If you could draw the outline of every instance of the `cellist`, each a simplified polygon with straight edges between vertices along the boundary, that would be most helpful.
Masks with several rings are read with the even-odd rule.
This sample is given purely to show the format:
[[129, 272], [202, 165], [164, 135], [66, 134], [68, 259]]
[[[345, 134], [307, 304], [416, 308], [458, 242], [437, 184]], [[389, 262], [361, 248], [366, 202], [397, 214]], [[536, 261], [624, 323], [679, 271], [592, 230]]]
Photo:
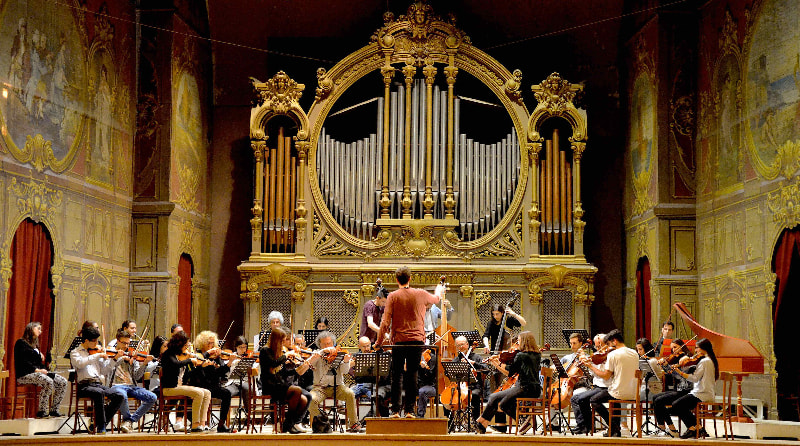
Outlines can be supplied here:
[[[482, 358], [474, 352], [469, 352], [469, 344], [466, 336], [458, 336], [455, 340], [455, 345], [457, 353], [453, 361], [457, 362], [465, 360], [471, 364], [476, 370], [481, 371], [489, 369], [482, 361]], [[477, 419], [480, 412], [480, 407], [483, 396], [484, 383], [482, 377], [483, 374], [479, 374], [478, 379], [474, 382], [470, 383], [468, 388], [470, 395], [470, 402], [472, 417], [473, 421]], [[445, 392], [451, 392], [451, 388], [447, 388], [442, 391], [442, 395], [445, 395]], [[454, 382], [451, 386], [456, 386]], [[466, 398], [463, 394], [461, 398]]]

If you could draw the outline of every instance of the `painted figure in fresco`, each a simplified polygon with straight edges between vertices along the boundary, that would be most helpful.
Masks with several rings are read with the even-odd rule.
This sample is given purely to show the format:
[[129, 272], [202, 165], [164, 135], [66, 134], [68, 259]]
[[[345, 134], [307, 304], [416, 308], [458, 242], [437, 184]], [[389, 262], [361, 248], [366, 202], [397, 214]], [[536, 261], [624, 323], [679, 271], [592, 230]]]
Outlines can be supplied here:
[[27, 29], [27, 25], [24, 18], [20, 18], [17, 31], [12, 44], [9, 71], [8, 75], [9, 83], [15, 91], [21, 91], [23, 86], [30, 74], [30, 54], [29, 49], [30, 43], [28, 39]]
[[63, 119], [65, 102], [64, 91], [68, 84], [67, 75], [67, 68], [68, 60], [66, 35], [63, 31], [60, 36], [58, 49], [52, 67], [52, 76], [50, 85], [49, 96], [52, 106], [52, 112], [49, 117], [54, 124], [59, 125]]
[[112, 106], [112, 96], [111, 88], [108, 81], [108, 73], [105, 65], [101, 65], [98, 85], [94, 100], [96, 121], [95, 130], [95, 144], [100, 156], [100, 162], [107, 166], [110, 159], [111, 147], [110, 135]]
[[47, 37], [36, 29], [32, 36], [32, 47], [30, 52], [31, 66], [31, 75], [27, 82], [26, 89], [25, 105], [30, 115], [41, 120], [44, 116], [44, 103], [47, 99], [47, 89], [44, 78], [50, 71], [48, 64], [51, 55], [49, 55], [46, 46]]

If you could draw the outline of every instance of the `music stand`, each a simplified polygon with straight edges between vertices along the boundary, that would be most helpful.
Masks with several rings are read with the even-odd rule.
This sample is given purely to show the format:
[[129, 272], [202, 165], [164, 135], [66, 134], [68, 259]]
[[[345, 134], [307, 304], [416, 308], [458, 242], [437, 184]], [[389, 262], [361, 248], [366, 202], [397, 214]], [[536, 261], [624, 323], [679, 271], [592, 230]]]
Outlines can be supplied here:
[[[557, 383], [558, 403], [556, 414], [559, 430], [560, 432], [564, 425], [574, 436], [574, 432], [563, 414], [563, 409], [561, 401], [562, 397], [562, 390], [561, 379], [570, 379], [570, 378], [556, 354], [551, 354], [552, 363], [556, 371], [555, 379]], [[568, 334], [565, 338], [569, 339]], [[569, 330], [561, 330], [565, 332]], [[551, 423], [552, 425], [552, 418]]]
[[254, 346], [255, 346], [254, 350], [258, 351], [265, 345], [266, 345], [269, 339], [270, 333], [271, 335], [271, 330], [267, 330], [261, 332], [254, 337]]
[[334, 376], [333, 383], [333, 396], [332, 421], [332, 429], [335, 430], [338, 428], [343, 432], [343, 427], [339, 425], [337, 410], [338, 403], [337, 394], [337, 390], [338, 384], [336, 378], [335, 378], [338, 373], [339, 366], [341, 365], [344, 357], [348, 353], [339, 351], [335, 358], [330, 364], [328, 374], [332, 375]]
[[[248, 379], [249, 370], [252, 369], [257, 358], [250, 357], [248, 358], [241, 358], [237, 364], [231, 372], [231, 377], [239, 380], [240, 390], [244, 380]], [[236, 416], [237, 420], [237, 425], [240, 429], [242, 425], [241, 415], [244, 411], [246, 421], [249, 416], [246, 405], [248, 403], [244, 400], [244, 396], [240, 393]], [[251, 393], [257, 390], [255, 389], [250, 389]], [[243, 402], [245, 405], [243, 408]]]
[[642, 434], [651, 435], [657, 431], [653, 430], [649, 430], [648, 424], [657, 430], [661, 430], [658, 426], [650, 420], [649, 399], [649, 391], [648, 380], [657, 376], [647, 359], [639, 358], [638, 367], [644, 376], [645, 392], [645, 422], [641, 425]]
[[298, 330], [298, 334], [303, 334], [307, 347], [314, 345], [316, 345], [316, 341], [317, 337], [321, 332], [326, 330], [312, 329], [305, 330]]
[[469, 345], [473, 345], [477, 344], [480, 345], [481, 340], [481, 336], [477, 330], [472, 330], [470, 331], [452, 331], [453, 340], [460, 336], [464, 336], [467, 340]]
[[434, 345], [436, 342], [436, 333], [434, 330], [427, 335], [427, 345]]
[[78, 347], [81, 343], [82, 344], [83, 340], [81, 336], [78, 336], [73, 339], [68, 348], [64, 356], [65, 359], [70, 359], [71, 351]]
[[569, 340], [573, 333], [577, 333], [582, 336], [583, 342], [582, 340], [581, 345], [591, 339], [589, 334], [586, 329], [576, 329], [562, 329], [562, 334], [568, 346], [569, 344]]
[[351, 369], [355, 377], [374, 377], [375, 381], [373, 390], [371, 394], [372, 413], [377, 415], [379, 413], [377, 409], [377, 392], [379, 385], [380, 378], [389, 376], [391, 369], [391, 354], [387, 352], [376, 352], [374, 353], [359, 353], [354, 356], [355, 363]]
[[[448, 433], [453, 432], [457, 429], [472, 432], [471, 395], [471, 391], [468, 385], [474, 379], [471, 366], [467, 361], [442, 361], [441, 363], [446, 377], [456, 384], [457, 399], [459, 403], [459, 409], [451, 410], [448, 425]], [[461, 408], [461, 382], [467, 383], [467, 402], [465, 408]]]
[[129, 349], [133, 349], [134, 351], [137, 349], [139, 341], [137, 340], [130, 340], [129, 345]]

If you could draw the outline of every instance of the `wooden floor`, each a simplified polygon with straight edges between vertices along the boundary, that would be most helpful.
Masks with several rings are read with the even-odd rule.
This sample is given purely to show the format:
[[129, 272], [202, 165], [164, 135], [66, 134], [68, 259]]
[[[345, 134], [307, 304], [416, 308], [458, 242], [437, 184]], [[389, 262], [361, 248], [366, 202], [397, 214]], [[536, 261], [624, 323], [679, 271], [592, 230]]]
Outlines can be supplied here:
[[247, 434], [243, 433], [231, 434], [207, 434], [109, 434], [102, 436], [60, 434], [28, 437], [0, 437], [0, 444], [5, 445], [119, 446], [124, 445], [146, 446], [167, 444], [171, 446], [195, 445], [199, 443], [208, 446], [250, 446], [268, 441], [270, 446], [295, 446], [316, 443], [326, 446], [403, 446], [410, 444], [428, 446], [461, 446], [464, 442], [489, 441], [494, 445], [619, 445], [695, 445], [734, 444], [738, 446], [788, 444], [800, 445], [800, 442], [737, 440], [732, 443], [723, 439], [684, 440], [661, 437], [638, 438], [608, 438], [583, 436], [557, 435], [544, 437], [529, 435], [519, 436], [500, 434], [478, 436], [477, 434], [457, 433], [445, 435], [412, 435], [334, 434]]

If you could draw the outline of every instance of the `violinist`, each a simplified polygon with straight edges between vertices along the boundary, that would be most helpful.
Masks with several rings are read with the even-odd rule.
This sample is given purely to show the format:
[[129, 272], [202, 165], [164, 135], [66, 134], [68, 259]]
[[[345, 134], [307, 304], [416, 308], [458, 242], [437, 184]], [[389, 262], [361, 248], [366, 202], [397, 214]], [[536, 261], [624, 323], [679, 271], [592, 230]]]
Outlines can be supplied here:
[[[134, 357], [125, 354], [110, 362], [113, 369], [111, 373], [111, 391], [119, 394], [124, 398], [120, 408], [120, 413], [122, 417], [121, 431], [127, 433], [133, 431], [133, 424], [139, 421], [155, 404], [157, 397], [154, 393], [135, 384], [143, 377], [146, 368]], [[130, 344], [131, 334], [123, 328], [116, 330], [115, 345], [119, 352], [125, 351]], [[141, 402], [138, 408], [132, 415], [128, 405], [128, 398], [133, 398]], [[149, 362], [153, 357], [148, 355], [145, 360]]]
[[366, 337], [370, 339], [371, 344], [375, 344], [377, 339], [377, 334], [380, 329], [379, 325], [383, 315], [389, 291], [379, 282], [374, 299], [368, 301], [364, 304], [361, 321], [360, 330], [360, 337]]
[[[310, 392], [313, 386], [313, 372], [310, 368], [303, 373], [299, 375], [297, 385], [302, 388]], [[295, 350], [307, 350], [306, 343], [304, 335], [300, 334], [294, 334], [294, 346]]]
[[231, 390], [223, 385], [231, 368], [223, 361], [217, 333], [205, 330], [199, 333], [195, 340], [195, 347], [207, 365], [194, 369], [194, 384], [211, 392], [211, 397], [221, 400], [219, 422], [216, 429], [218, 433], [229, 433], [233, 430], [225, 424], [228, 417], [232, 395]]
[[661, 332], [661, 336], [657, 342], [654, 346], [655, 357], [661, 356], [661, 352], [664, 341], [668, 339], [673, 339], [674, 333], [674, 324], [671, 320], [666, 320], [662, 325]]
[[655, 395], [663, 392], [663, 385], [662, 378], [664, 374], [663, 369], [659, 366], [658, 361], [655, 357], [655, 349], [647, 338], [641, 338], [636, 341], [636, 350], [640, 358], [646, 360], [654, 373], [650, 373], [644, 377], [640, 389], [640, 400], [644, 401], [647, 397], [651, 402]]
[[[608, 389], [609, 381], [604, 378], [594, 374], [592, 381], [592, 388], [581, 392], [574, 392], [570, 402], [575, 414], [576, 426], [572, 433], [588, 433], [590, 429], [590, 398]], [[602, 333], [594, 335], [593, 342], [595, 350], [600, 350], [606, 348], [606, 335]], [[578, 357], [582, 362], [591, 358], [587, 355], [579, 352]], [[599, 370], [605, 370], [606, 362], [595, 366]]]
[[186, 367], [190, 364], [198, 367], [209, 366], [208, 362], [197, 357], [185, 332], [181, 330], [172, 335], [167, 345], [167, 350], [161, 355], [161, 380], [162, 394], [167, 397], [176, 396], [185, 396], [192, 399], [192, 423], [191, 432], [205, 432], [209, 430], [207, 416], [211, 398], [211, 390], [183, 384]]
[[345, 401], [348, 432], [361, 432], [361, 427], [357, 417], [354, 392], [344, 384], [343, 374], [349, 372], [351, 355], [345, 354], [339, 366], [333, 371], [331, 363], [339, 350], [335, 345], [335, 335], [328, 331], [323, 331], [317, 336], [316, 343], [321, 349], [314, 352], [306, 362], [313, 368], [314, 378], [314, 383], [311, 393], [312, 401], [309, 407], [309, 412], [311, 416], [311, 424], [314, 425], [314, 418], [320, 416], [320, 406], [326, 398], [333, 398], [335, 382], [336, 398]]
[[[496, 358], [492, 359], [493, 365], [502, 373], [507, 376], [518, 375], [517, 383], [511, 388], [490, 394], [481, 416], [476, 420], [476, 427], [479, 433], [485, 433], [490, 430], [489, 424], [499, 408], [509, 417], [516, 418], [516, 404], [517, 398], [538, 398], [541, 392], [541, 387], [539, 378], [541, 355], [533, 333], [529, 331], [519, 333], [519, 350], [515, 356], [513, 361], [508, 367]], [[530, 428], [530, 425], [523, 425], [518, 428], [523, 432]]]
[[[299, 387], [287, 384], [280, 375], [274, 372], [289, 360], [282, 350], [284, 339], [292, 335], [282, 328], [272, 329], [267, 343], [259, 351], [259, 360], [261, 368], [261, 383], [264, 395], [269, 395], [276, 400], [287, 403], [288, 407], [282, 431], [294, 434], [306, 432], [300, 424], [311, 402], [311, 394], [305, 390]], [[296, 368], [302, 373], [310, 367], [307, 360]]]
[[[131, 320], [126, 320], [121, 324], [121, 329], [126, 331], [129, 335], [131, 340], [136, 339], [137, 325], [135, 321]], [[115, 348], [117, 340], [113, 339], [108, 342], [108, 348]]]
[[154, 339], [150, 348], [149, 355], [152, 359], [145, 367], [145, 373], [149, 372], [150, 376], [149, 385], [146, 386], [150, 391], [157, 394], [160, 387], [159, 371], [160, 367], [160, 361], [161, 355], [167, 350], [167, 339], [163, 336], [156, 336]]
[[[637, 382], [635, 378], [635, 373], [638, 369], [638, 363], [639, 357], [635, 350], [629, 348], [625, 345], [621, 331], [614, 329], [606, 337], [606, 343], [612, 350], [607, 354], [605, 371], [600, 369], [591, 361], [584, 359], [584, 364], [597, 376], [610, 380], [608, 390], [603, 390], [591, 396], [589, 400], [592, 409], [604, 419], [609, 426], [608, 437], [620, 437], [620, 418], [615, 418], [609, 423], [608, 410], [603, 404], [612, 399], [635, 399]], [[587, 423], [581, 427], [588, 432], [592, 426]]]
[[[99, 331], [90, 325], [81, 329], [82, 344], [70, 352], [71, 363], [77, 374], [77, 396], [92, 399], [94, 410], [94, 433], [101, 435], [105, 434], [107, 423], [119, 409], [125, 398], [120, 394], [113, 391], [105, 385], [106, 379], [105, 373], [111, 362], [102, 348], [98, 347]], [[112, 359], [120, 358], [123, 352], [118, 352]], [[104, 404], [107, 396], [109, 404]]]
[[[471, 364], [477, 371], [484, 371], [488, 370], [488, 366], [484, 364], [482, 359], [476, 352], [470, 352], [468, 340], [465, 336], [458, 336], [455, 340], [455, 345], [457, 353], [453, 361], [458, 362], [465, 360]], [[468, 389], [470, 393], [470, 403], [472, 419], [476, 421], [480, 413], [480, 408], [484, 393], [484, 387], [483, 374], [479, 374], [479, 379], [469, 383]]]
[[[17, 384], [36, 385], [39, 389], [39, 400], [37, 418], [45, 418], [49, 416], [58, 417], [62, 416], [57, 410], [63, 399], [67, 385], [67, 380], [62, 376], [49, 371], [45, 368], [44, 357], [40, 349], [39, 338], [42, 332], [42, 326], [40, 322], [30, 322], [25, 328], [22, 337], [15, 342], [14, 349], [13, 363]], [[52, 394], [52, 404], [49, 402]]]
[[668, 407], [672, 405], [674, 401], [690, 392], [692, 386], [680, 385], [678, 384], [687, 382], [681, 376], [677, 374], [677, 370], [679, 361], [686, 356], [687, 349], [683, 340], [679, 339], [673, 339], [670, 345], [672, 354], [665, 358], [658, 359], [659, 367], [663, 370], [673, 370], [665, 376], [665, 383], [672, 384], [664, 390], [664, 391], [654, 396], [652, 405], [657, 425], [662, 431], [676, 438], [679, 434], [672, 422]]
[[248, 342], [244, 336], [238, 336], [234, 341], [234, 351], [228, 355], [227, 365], [229, 369], [223, 387], [231, 393], [231, 396], [240, 396], [240, 401], [249, 401], [249, 385], [247, 376], [238, 376], [233, 374], [241, 359], [247, 355]]
[[[697, 367], [691, 374], [683, 370], [675, 370], [680, 376], [695, 384], [690, 392], [675, 399], [670, 409], [664, 408], [666, 414], [662, 413], [662, 416], [666, 416], [666, 420], [671, 421], [671, 415], [676, 415], [687, 427], [686, 431], [679, 437], [684, 438], [704, 437], [708, 436], [703, 428], [699, 427], [693, 411], [698, 402], [711, 402], [715, 400], [715, 384], [719, 376], [718, 362], [711, 343], [708, 339], [703, 338], [697, 341], [695, 357], [691, 359], [697, 362]], [[687, 366], [690, 358], [685, 357], [679, 361], [679, 365]], [[678, 433], [670, 423], [670, 434], [675, 437]], [[663, 426], [664, 418], [657, 418], [658, 425]]]

